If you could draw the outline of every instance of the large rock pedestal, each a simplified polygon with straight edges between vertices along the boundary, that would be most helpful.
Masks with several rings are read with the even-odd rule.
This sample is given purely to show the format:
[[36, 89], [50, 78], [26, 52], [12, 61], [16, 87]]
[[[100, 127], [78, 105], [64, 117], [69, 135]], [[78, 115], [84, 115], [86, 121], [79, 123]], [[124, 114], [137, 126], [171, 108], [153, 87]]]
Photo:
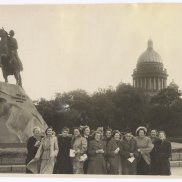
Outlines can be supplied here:
[[26, 143], [28, 138], [32, 136], [32, 132], [34, 127], [37, 126], [44, 132], [47, 126], [41, 115], [39, 114], [34, 105], [32, 101], [27, 95], [24, 90], [24, 89], [17, 85], [16, 85], [5, 83], [0, 82], [0, 143]]

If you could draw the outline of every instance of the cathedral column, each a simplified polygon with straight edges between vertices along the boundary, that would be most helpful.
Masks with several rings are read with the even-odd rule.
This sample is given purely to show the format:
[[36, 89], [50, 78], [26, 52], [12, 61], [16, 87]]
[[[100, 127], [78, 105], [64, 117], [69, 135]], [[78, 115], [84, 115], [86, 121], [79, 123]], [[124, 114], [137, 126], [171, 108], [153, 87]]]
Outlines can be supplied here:
[[140, 87], [139, 86], [139, 81], [137, 77], [136, 82], [137, 80], [137, 84], [136, 88]]
[[141, 88], [143, 88], [143, 78], [140, 78], [141, 82]]
[[151, 90], [154, 90], [154, 79], [155, 78], [151, 77]]
[[156, 78], [154, 76], [154, 90], [156, 90]]
[[147, 89], [146, 78], [145, 76], [144, 81], [144, 89], [146, 90]]
[[136, 77], [134, 80], [134, 85], [135, 83], [134, 87], [136, 88]]
[[163, 79], [161, 79], [161, 89], [163, 89]]
[[164, 79], [164, 88], [168, 87], [166, 85], [166, 79]]
[[161, 85], [160, 78], [158, 78], [158, 88], [159, 92], [161, 89]]
[[146, 87], [148, 91], [149, 89], [149, 78], [147, 76], [146, 81]]
[[151, 90], [151, 77], [149, 77], [149, 90]]
[[162, 87], [164, 90], [164, 79], [162, 77]]

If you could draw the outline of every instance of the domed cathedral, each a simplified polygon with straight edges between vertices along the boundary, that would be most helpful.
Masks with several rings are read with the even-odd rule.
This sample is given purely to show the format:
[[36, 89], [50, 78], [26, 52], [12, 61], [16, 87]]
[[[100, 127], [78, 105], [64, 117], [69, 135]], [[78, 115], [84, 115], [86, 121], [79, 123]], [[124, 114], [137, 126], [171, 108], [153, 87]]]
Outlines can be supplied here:
[[136, 69], [134, 69], [132, 77], [133, 77], [133, 86], [136, 88], [143, 90], [145, 94], [152, 96], [156, 94], [161, 90], [167, 87], [167, 71], [168, 70], [164, 69], [161, 57], [153, 48], [153, 42], [152, 40], [148, 40], [148, 45], [147, 50], [142, 53], [139, 57], [137, 62]]

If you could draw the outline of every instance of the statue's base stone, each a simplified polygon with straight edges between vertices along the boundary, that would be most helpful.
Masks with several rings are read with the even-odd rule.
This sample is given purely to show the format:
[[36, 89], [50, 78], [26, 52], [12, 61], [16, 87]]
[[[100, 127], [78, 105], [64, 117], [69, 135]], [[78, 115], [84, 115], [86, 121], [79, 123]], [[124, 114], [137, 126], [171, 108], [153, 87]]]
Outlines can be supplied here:
[[27, 149], [25, 148], [21, 148], [22, 147], [18, 148], [0, 148], [0, 173], [25, 173], [26, 169], [25, 160], [26, 162]]

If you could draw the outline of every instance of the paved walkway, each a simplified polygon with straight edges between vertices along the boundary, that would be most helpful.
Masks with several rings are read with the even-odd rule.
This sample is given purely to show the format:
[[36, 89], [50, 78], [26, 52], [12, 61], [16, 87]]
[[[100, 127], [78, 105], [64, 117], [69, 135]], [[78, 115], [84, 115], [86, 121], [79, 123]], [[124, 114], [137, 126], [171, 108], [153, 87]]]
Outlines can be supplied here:
[[172, 148], [173, 149], [177, 149], [182, 148], [182, 143], [171, 142]]
[[182, 177], [182, 167], [172, 167], [171, 170], [172, 176], [178, 176]]

